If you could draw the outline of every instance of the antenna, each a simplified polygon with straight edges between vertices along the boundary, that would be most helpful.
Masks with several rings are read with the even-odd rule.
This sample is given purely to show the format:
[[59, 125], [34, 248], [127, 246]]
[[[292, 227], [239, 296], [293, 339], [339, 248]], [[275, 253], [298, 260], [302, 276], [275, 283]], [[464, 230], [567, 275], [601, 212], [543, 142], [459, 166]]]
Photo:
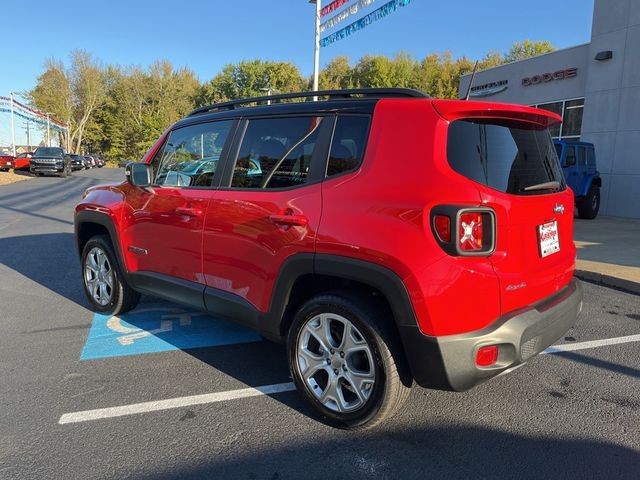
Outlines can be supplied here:
[[473, 70], [470, 81], [468, 87], [467, 92], [465, 96], [465, 100], [468, 101], [470, 97], [471, 91], [475, 77], [479, 61], [476, 61]]

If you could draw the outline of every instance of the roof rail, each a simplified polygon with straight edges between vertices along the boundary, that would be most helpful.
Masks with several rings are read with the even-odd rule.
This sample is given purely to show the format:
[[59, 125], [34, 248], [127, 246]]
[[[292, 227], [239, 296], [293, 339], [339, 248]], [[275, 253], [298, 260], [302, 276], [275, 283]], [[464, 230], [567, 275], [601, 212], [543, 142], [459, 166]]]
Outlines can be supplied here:
[[421, 91], [405, 88], [368, 88], [363, 89], [326, 90], [281, 94], [240, 99], [209, 105], [193, 110], [188, 116], [209, 112], [221, 110], [232, 110], [246, 104], [261, 102], [269, 102], [299, 98], [326, 97], [330, 100], [362, 98], [360, 97], [371, 98], [396, 97], [417, 98], [430, 98]]

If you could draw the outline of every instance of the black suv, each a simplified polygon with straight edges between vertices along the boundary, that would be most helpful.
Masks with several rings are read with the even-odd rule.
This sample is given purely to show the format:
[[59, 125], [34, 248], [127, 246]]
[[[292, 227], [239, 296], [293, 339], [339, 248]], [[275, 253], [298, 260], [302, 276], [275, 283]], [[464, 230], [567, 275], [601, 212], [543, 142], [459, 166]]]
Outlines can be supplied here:
[[62, 148], [56, 147], [38, 147], [30, 161], [30, 173], [40, 176], [47, 174], [59, 175], [61, 177], [66, 177], [72, 174], [72, 165], [71, 156], [65, 152]]

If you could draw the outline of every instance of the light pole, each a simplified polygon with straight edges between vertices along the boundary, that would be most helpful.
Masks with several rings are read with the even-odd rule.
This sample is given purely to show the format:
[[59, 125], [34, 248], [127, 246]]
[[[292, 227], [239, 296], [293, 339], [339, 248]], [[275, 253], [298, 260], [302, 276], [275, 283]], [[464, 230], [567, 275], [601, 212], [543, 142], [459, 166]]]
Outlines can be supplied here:
[[46, 112], [47, 122], [47, 147], [50, 147], [50, 117], [51, 113], [50, 112]]
[[15, 131], [14, 108], [14, 97], [13, 99], [14, 93], [10, 91], [10, 103], [11, 121], [12, 143], [12, 153], [15, 158], [16, 154], [16, 150]]
[[[320, 30], [321, 8], [321, 0], [309, 0], [309, 3], [315, 4], [315, 39], [314, 62], [313, 90], [314, 91], [319, 91], [319, 72], [320, 50]], [[316, 102], [319, 98], [315, 96], [313, 98]]]
[[[272, 87], [270, 86], [268, 87], [260, 88], [259, 90], [264, 93], [266, 93], [267, 96], [271, 96], [272, 94]], [[267, 105], [271, 105], [271, 99], [267, 100]]]

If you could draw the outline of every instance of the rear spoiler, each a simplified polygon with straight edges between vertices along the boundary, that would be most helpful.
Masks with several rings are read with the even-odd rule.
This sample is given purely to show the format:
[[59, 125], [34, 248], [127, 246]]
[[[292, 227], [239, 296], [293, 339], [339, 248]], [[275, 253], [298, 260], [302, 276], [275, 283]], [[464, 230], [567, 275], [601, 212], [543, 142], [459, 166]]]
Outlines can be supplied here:
[[491, 118], [520, 121], [532, 123], [548, 128], [554, 125], [562, 123], [562, 118], [558, 115], [552, 112], [544, 110], [520, 105], [473, 101], [453, 100], [433, 100], [432, 104], [437, 113], [446, 120], [451, 121], [457, 120], [463, 118], [473, 118], [480, 119]]

